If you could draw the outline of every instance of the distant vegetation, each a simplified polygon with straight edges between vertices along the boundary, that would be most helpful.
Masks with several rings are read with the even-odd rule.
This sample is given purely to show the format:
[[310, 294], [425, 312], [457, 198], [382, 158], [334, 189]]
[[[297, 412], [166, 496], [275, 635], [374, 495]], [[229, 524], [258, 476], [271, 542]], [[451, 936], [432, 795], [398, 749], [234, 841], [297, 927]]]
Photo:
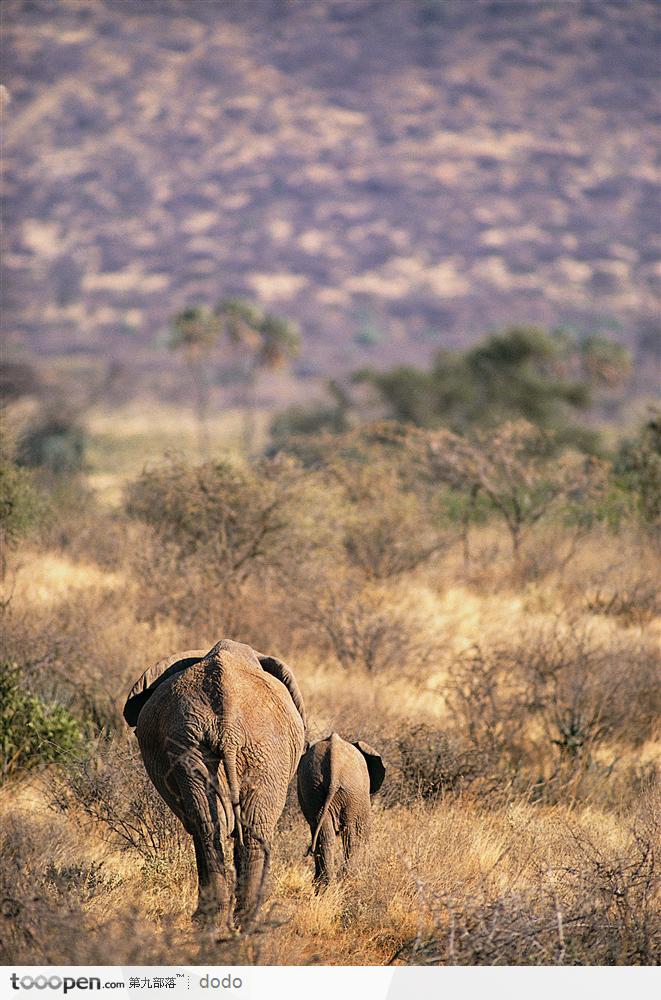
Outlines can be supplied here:
[[199, 431], [199, 449], [203, 458], [209, 456], [208, 420], [214, 364], [226, 348], [233, 349], [234, 357], [238, 356], [240, 378], [244, 388], [244, 424], [243, 447], [247, 455], [252, 452], [254, 441], [254, 401], [253, 394], [261, 371], [285, 367], [300, 351], [300, 336], [296, 326], [279, 316], [263, 311], [253, 303], [236, 299], [222, 299], [213, 310], [203, 306], [190, 307], [177, 314], [172, 323], [171, 349], [182, 352], [191, 373]]
[[[615, 459], [597, 459], [561, 443], [550, 430], [519, 419], [466, 432], [385, 421], [290, 440], [291, 450], [264, 459], [222, 458], [196, 464], [177, 457], [151, 466], [128, 484], [122, 509], [98, 506], [79, 471], [38, 478], [8, 457], [2, 471], [19, 506], [39, 489], [57, 514], [31, 520], [31, 541], [14, 551], [29, 522], [12, 522], [11, 503], [2, 508], [9, 566], [1, 609], [5, 664], [0, 671], [3, 843], [0, 885], [15, 914], [1, 944], [10, 961], [92, 961], [112, 933], [114, 956], [124, 961], [173, 958], [228, 963], [264, 961], [370, 963], [651, 964], [658, 953], [661, 931], [655, 906], [659, 732], [658, 639], [658, 420], [653, 414], [637, 438], [622, 445]], [[304, 823], [293, 803], [285, 811], [272, 862], [277, 921], [268, 912], [256, 932], [224, 944], [191, 934], [187, 921], [195, 884], [192, 852], [181, 828], [150, 785], [119, 711], [127, 688], [146, 666], [176, 649], [206, 647], [227, 634], [282, 657], [294, 667], [306, 700], [313, 739], [335, 729], [351, 738], [368, 738], [383, 751], [390, 770], [374, 812], [373, 851], [346, 883], [318, 898], [310, 888]], [[79, 933], [70, 935], [70, 914], [75, 913]]]
[[281, 411], [273, 417], [270, 426], [270, 431], [273, 448], [276, 450], [287, 445], [290, 438], [317, 435], [324, 432], [335, 433], [343, 433], [350, 429], [354, 421], [354, 414], [352, 414], [352, 402], [349, 392], [334, 380], [328, 380], [325, 387], [328, 394], [331, 398], [329, 403], [320, 402], [312, 405], [295, 404]]
[[[516, 326], [484, 338], [466, 351], [439, 351], [428, 370], [403, 365], [389, 370], [364, 369], [353, 376], [353, 384], [367, 384], [375, 389], [385, 409], [385, 415], [403, 423], [425, 428], [446, 427], [460, 434], [496, 427], [504, 421], [523, 419], [544, 430], [553, 431], [557, 445], [571, 444], [590, 452], [600, 449], [598, 432], [577, 418], [588, 410], [594, 397], [622, 392], [632, 374], [629, 354], [617, 343], [601, 335], [579, 339], [563, 329], [549, 333], [536, 327]], [[358, 402], [353, 408], [350, 393], [330, 383], [336, 406], [293, 407], [276, 416], [271, 424], [274, 444], [286, 447], [288, 437], [318, 433], [323, 430], [340, 432], [362, 419]]]
[[490, 335], [464, 352], [439, 351], [429, 372], [402, 366], [385, 372], [368, 370], [359, 374], [358, 378], [368, 381], [377, 388], [395, 418], [426, 427], [444, 425], [460, 432], [474, 426], [491, 426], [508, 419], [524, 418], [544, 428], [570, 433], [570, 413], [588, 408], [592, 389], [596, 386], [616, 387], [626, 381], [631, 369], [627, 353], [619, 344], [602, 337], [593, 337], [577, 342], [562, 329], [549, 334], [536, 327], [513, 327], [500, 334]]

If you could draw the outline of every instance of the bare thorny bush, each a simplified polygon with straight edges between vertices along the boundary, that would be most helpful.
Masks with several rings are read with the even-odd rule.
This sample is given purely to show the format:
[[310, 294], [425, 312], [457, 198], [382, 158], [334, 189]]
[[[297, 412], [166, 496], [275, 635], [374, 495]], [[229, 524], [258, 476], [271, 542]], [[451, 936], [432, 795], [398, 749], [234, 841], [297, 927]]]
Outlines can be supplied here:
[[383, 743], [389, 766], [389, 778], [382, 797], [387, 805], [402, 804], [409, 805], [421, 799], [434, 802], [451, 795], [460, 795], [469, 790], [476, 796], [490, 794], [499, 782], [493, 758], [487, 751], [475, 745], [466, 738], [426, 723], [420, 723], [408, 727], [406, 732]]
[[650, 573], [616, 588], [598, 588], [586, 597], [586, 610], [592, 613], [615, 617], [621, 619], [624, 625], [645, 625], [661, 614], [661, 599], [656, 575]]
[[318, 654], [333, 656], [342, 667], [348, 670], [365, 670], [371, 673], [385, 673], [396, 668], [400, 675], [415, 673], [422, 676], [438, 655], [442, 634], [432, 616], [402, 597], [396, 598], [388, 587], [363, 580], [355, 574], [333, 565], [327, 571], [314, 576], [297, 573], [299, 583], [291, 605], [308, 636], [307, 641]]
[[71, 817], [75, 822], [95, 826], [110, 846], [122, 851], [133, 851], [142, 859], [142, 863], [152, 867], [180, 863], [189, 852], [188, 840], [180, 823], [158, 793], [148, 778], [136, 747], [118, 737], [110, 739], [101, 738], [89, 743], [85, 754], [71, 757], [57, 777], [49, 779], [48, 796], [52, 808]]
[[447, 697], [462, 734], [476, 747], [498, 759], [502, 773], [509, 774], [514, 787], [523, 792], [527, 784], [531, 797], [557, 801], [559, 795], [569, 801], [587, 790], [586, 777], [600, 772], [608, 777], [617, 763], [617, 753], [606, 770], [595, 758], [598, 750], [608, 742], [637, 746], [653, 735], [661, 710], [656, 653], [643, 641], [600, 642], [586, 626], [556, 622], [553, 626], [524, 633], [511, 645], [486, 650], [477, 645], [459, 662], [449, 684]]
[[658, 568], [659, 560], [658, 541], [656, 546], [651, 538], [646, 540], [624, 533], [616, 558], [601, 561], [589, 574], [587, 578], [576, 582], [567, 594], [568, 601], [580, 602], [588, 613], [612, 619], [624, 627], [645, 628], [661, 615], [661, 594], [658, 584]]
[[[115, 964], [136, 965], [144, 964], [167, 965], [177, 955], [177, 961], [192, 964], [256, 964], [263, 959], [264, 939], [275, 924], [273, 917], [267, 912], [254, 931], [235, 939], [217, 941], [217, 934], [200, 934], [178, 926], [178, 922], [163, 915], [157, 925], [141, 904], [140, 893], [145, 884], [154, 887], [153, 870], [137, 887], [134, 875], [119, 875], [102, 861], [61, 862], [44, 850], [46, 831], [29, 818], [12, 817], [0, 836], [0, 958], [4, 964], [40, 964], [103, 965], [108, 963], [109, 946]], [[124, 905], [117, 909], [118, 897]]]
[[399, 578], [423, 565], [450, 545], [451, 539], [446, 525], [441, 525], [432, 497], [419, 480], [411, 482], [411, 472], [391, 457], [387, 458], [377, 452], [368, 459], [350, 461], [337, 458], [329, 462], [321, 481], [338, 488], [344, 553], [349, 565], [367, 580], [380, 581]]
[[582, 830], [569, 828], [571, 861], [559, 866], [537, 863], [533, 883], [495, 895], [486, 878], [480, 890], [468, 896], [431, 892], [420, 886], [420, 903], [435, 929], [419, 934], [399, 948], [393, 959], [424, 965], [652, 965], [657, 961], [661, 944], [661, 920], [658, 909], [659, 879], [655, 864], [655, 851], [659, 835], [658, 824], [654, 820], [631, 831], [627, 847], [617, 852], [602, 849]]
[[210, 462], [196, 468], [175, 461], [144, 473], [130, 488], [127, 497], [127, 512], [146, 526], [145, 534], [132, 559], [132, 570], [139, 583], [138, 614], [149, 621], [171, 616], [187, 625], [192, 619], [218, 616], [232, 626], [232, 609], [240, 604], [242, 588], [271, 570], [284, 571], [291, 562], [312, 554], [329, 541], [315, 516], [318, 500], [313, 482], [292, 462], [283, 458], [248, 466], [226, 461]]

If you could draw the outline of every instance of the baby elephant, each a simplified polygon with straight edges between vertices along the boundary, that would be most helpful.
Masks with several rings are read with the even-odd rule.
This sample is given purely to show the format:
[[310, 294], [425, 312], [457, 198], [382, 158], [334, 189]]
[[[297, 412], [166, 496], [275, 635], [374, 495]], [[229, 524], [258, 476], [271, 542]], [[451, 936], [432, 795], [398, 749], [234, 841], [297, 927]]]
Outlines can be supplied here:
[[311, 830], [312, 842], [310, 850], [315, 860], [315, 883], [319, 886], [328, 884], [335, 876], [335, 836], [341, 834], [345, 867], [356, 848], [368, 840], [370, 829], [370, 798], [382, 785], [385, 775], [385, 767], [379, 754], [364, 742], [349, 743], [333, 732], [329, 737], [312, 745], [301, 758], [298, 769], [297, 787], [299, 803]]

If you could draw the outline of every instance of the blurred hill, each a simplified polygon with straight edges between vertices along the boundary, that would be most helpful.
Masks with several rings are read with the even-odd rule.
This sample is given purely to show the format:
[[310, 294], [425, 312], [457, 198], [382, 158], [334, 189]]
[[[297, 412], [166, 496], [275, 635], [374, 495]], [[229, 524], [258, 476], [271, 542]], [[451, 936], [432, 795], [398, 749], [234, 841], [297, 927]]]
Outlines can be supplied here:
[[4, 150], [5, 183], [4, 326], [10, 342], [47, 355], [75, 351], [144, 364], [175, 311], [191, 303], [242, 294], [300, 322], [306, 338], [298, 374], [342, 372], [366, 362], [383, 366], [404, 359], [421, 362], [440, 344], [455, 346], [512, 321], [612, 330], [642, 358], [658, 328], [658, 176], [656, 167], [659, 6], [652, 0], [548, 3], [441, 0], [220, 0], [206, 3], [182, 0], [4, 0], [3, 59], [7, 98]]

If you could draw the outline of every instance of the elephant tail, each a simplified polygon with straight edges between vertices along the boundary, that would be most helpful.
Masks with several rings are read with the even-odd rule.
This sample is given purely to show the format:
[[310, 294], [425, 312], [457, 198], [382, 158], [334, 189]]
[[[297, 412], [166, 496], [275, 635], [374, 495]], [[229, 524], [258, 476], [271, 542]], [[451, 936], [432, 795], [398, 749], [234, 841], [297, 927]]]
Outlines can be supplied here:
[[323, 807], [317, 821], [309, 854], [315, 855], [318, 837], [322, 826], [327, 816], [330, 805], [338, 787], [337, 780], [337, 773], [335, 757], [335, 743], [341, 739], [336, 733], [332, 733], [329, 739], [329, 781], [328, 788]]
[[236, 764], [236, 753], [231, 748], [223, 747], [220, 756], [230, 793], [231, 804], [234, 817], [237, 840], [242, 847], [244, 842], [243, 833], [243, 824], [239, 792], [239, 785]]

